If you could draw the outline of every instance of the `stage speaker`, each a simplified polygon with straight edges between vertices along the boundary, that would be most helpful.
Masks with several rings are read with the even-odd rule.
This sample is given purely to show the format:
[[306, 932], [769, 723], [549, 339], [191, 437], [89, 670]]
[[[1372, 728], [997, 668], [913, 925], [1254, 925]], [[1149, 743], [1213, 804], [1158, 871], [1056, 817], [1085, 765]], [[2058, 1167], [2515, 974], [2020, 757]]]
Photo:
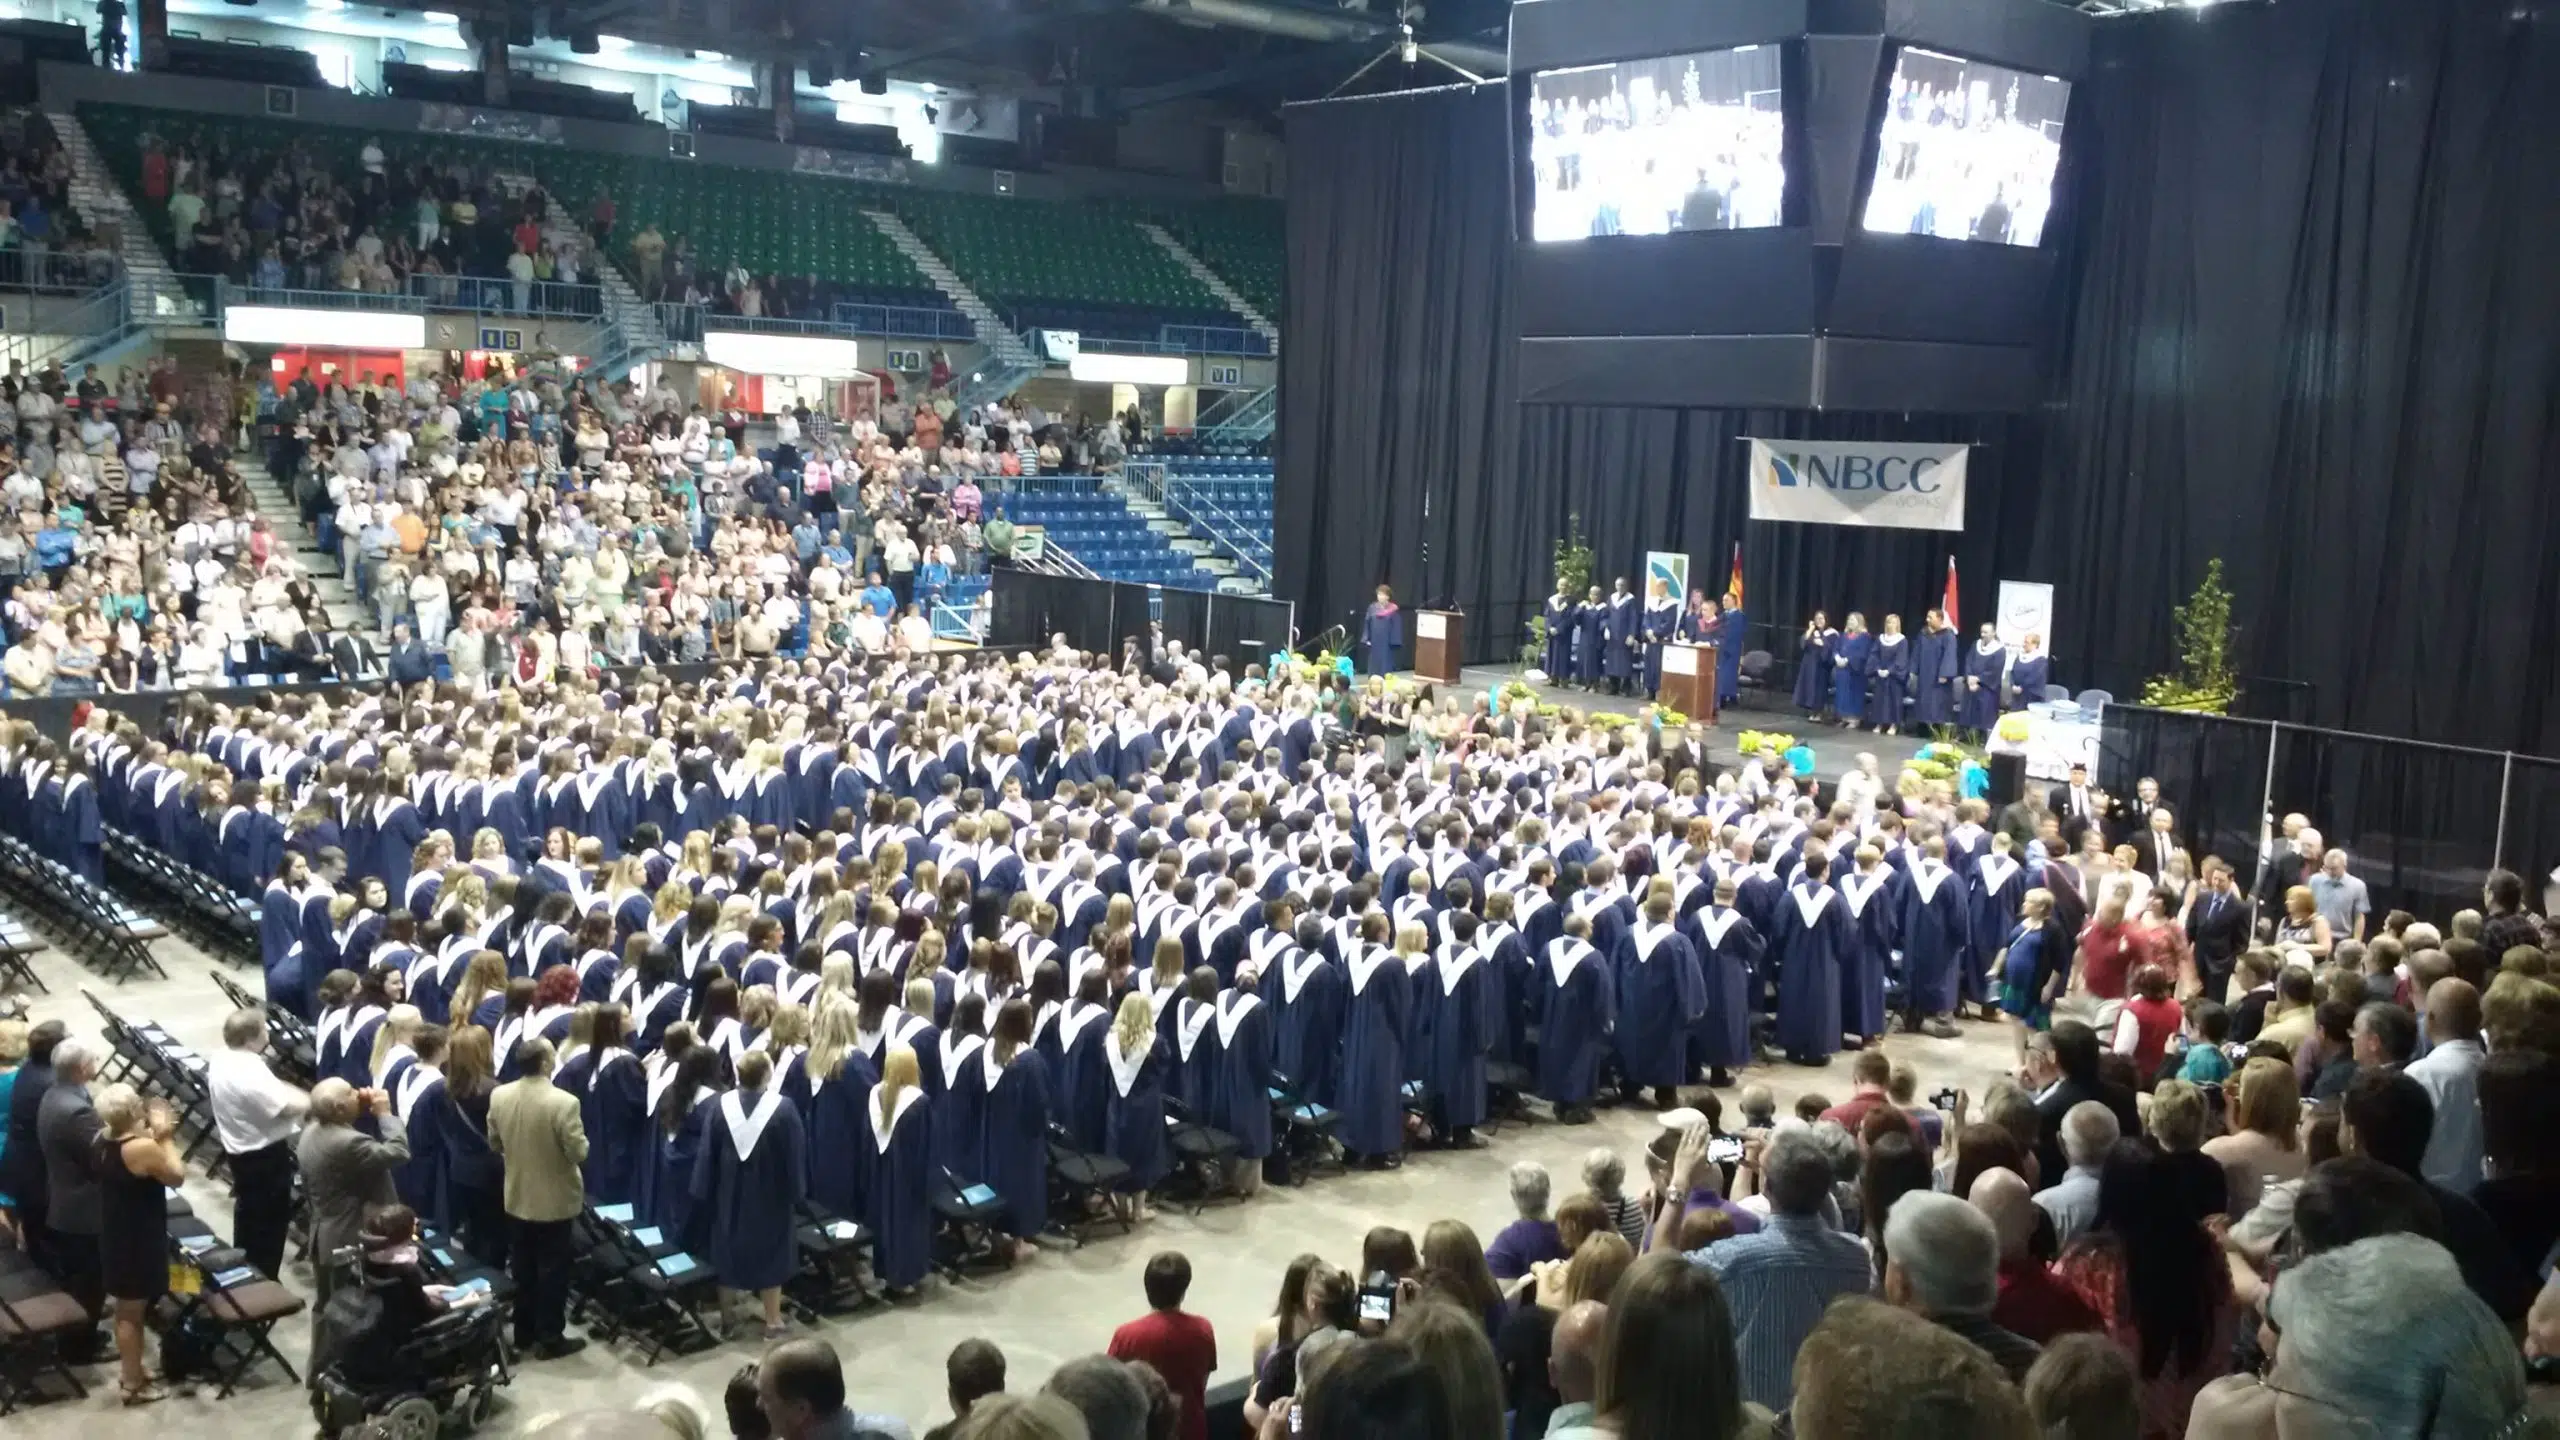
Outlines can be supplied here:
[[2025, 784], [2025, 758], [2023, 754], [1994, 752], [1987, 757], [1988, 783], [1987, 800], [1995, 814], [2000, 808], [2017, 801], [2023, 796]]
[[862, 93], [870, 95], [885, 95], [888, 89], [888, 78], [884, 73], [864, 74], [860, 79], [860, 89]]

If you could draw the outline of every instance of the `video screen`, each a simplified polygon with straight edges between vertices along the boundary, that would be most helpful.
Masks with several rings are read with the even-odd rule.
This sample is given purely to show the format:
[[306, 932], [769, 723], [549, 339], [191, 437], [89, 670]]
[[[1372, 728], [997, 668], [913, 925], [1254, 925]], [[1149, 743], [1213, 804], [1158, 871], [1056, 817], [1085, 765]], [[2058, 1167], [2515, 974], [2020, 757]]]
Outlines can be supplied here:
[[2071, 87], [2068, 81], [1908, 48], [1900, 53], [1881, 130], [1876, 169], [1863, 222], [1865, 230], [2028, 246], [2039, 245], [2048, 214]]
[[1761, 45], [1536, 73], [1530, 79], [1531, 238], [1538, 241], [1780, 226], [1785, 188], [1780, 47]]

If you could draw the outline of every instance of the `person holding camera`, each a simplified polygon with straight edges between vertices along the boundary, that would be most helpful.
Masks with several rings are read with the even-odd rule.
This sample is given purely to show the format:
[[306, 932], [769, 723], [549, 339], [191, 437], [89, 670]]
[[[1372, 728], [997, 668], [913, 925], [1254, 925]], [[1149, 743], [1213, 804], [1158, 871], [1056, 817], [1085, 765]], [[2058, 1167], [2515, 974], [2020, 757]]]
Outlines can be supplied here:
[[[412, 1158], [406, 1132], [387, 1091], [373, 1088], [360, 1090], [333, 1076], [315, 1085], [310, 1096], [310, 1120], [297, 1145], [297, 1157], [311, 1214], [311, 1245], [319, 1298], [324, 1305], [333, 1285], [330, 1258], [341, 1249], [359, 1244], [368, 1218], [399, 1203], [392, 1174]], [[357, 1121], [366, 1114], [374, 1118], [380, 1139], [357, 1128]]]

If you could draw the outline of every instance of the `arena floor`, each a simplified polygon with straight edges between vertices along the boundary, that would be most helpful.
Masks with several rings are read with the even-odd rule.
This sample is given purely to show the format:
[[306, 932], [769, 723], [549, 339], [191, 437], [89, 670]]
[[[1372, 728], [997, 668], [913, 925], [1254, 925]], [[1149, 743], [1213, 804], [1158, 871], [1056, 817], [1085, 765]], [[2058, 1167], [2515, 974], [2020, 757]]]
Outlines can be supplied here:
[[[1143, 1312], [1139, 1273], [1150, 1252], [1182, 1249], [1196, 1268], [1190, 1307], [1217, 1325], [1222, 1380], [1243, 1373], [1253, 1327], [1270, 1308], [1281, 1271], [1296, 1254], [1312, 1250], [1349, 1264], [1367, 1228], [1392, 1223], [1417, 1233], [1433, 1219], [1461, 1217], [1487, 1237], [1510, 1218], [1504, 1171], [1518, 1159], [1540, 1160], [1555, 1174], [1558, 1197], [1577, 1188], [1582, 1157], [1597, 1144], [1615, 1147], [1639, 1177], [1638, 1149], [1654, 1131], [1650, 1115], [1632, 1110], [1604, 1110], [1594, 1125], [1506, 1127], [1483, 1150], [1421, 1154], [1397, 1171], [1322, 1178], [1299, 1190], [1271, 1188], [1253, 1202], [1211, 1208], [1195, 1218], [1172, 1208], [1131, 1235], [1044, 1253], [1015, 1272], [951, 1285], [929, 1281], [920, 1302], [827, 1320], [818, 1330], [843, 1353], [854, 1400], [861, 1408], [905, 1416], [918, 1430], [945, 1417], [942, 1358], [962, 1338], [984, 1335], [1006, 1351], [1016, 1389], [1037, 1384], [1059, 1361], [1103, 1348], [1116, 1324]], [[117, 1404], [111, 1364], [81, 1372], [91, 1396], [23, 1409], [0, 1426], [14, 1440], [139, 1440], [164, 1434], [280, 1436], [311, 1433], [302, 1391], [269, 1366], [234, 1398], [178, 1397], [131, 1412]], [[598, 1344], [567, 1360], [525, 1364], [484, 1434], [513, 1435], [531, 1418], [570, 1409], [625, 1406], [655, 1386], [689, 1387], [716, 1414], [726, 1378], [760, 1348], [743, 1340], [646, 1368]], [[33, 996], [33, 1019], [58, 1018], [94, 1039], [97, 1017], [80, 996], [84, 987], [128, 1018], [152, 1018], [199, 1050], [215, 1048], [226, 1003], [207, 975], [216, 963], [177, 938], [158, 941], [155, 953], [171, 977], [114, 987], [52, 950], [35, 959], [50, 994]], [[1966, 1086], [1976, 1095], [2010, 1063], [2010, 1041], [1997, 1026], [1968, 1021], [1955, 1041], [1895, 1035], [1887, 1049], [1919, 1067], [1924, 1096], [1943, 1085]], [[1783, 1066], [1749, 1075], [1774, 1087], [1783, 1106], [1810, 1089], [1840, 1100], [1850, 1093], [1845, 1057], [1823, 1071]], [[228, 1190], [196, 1173], [185, 1188], [190, 1201], [218, 1230], [228, 1233]], [[308, 1326], [299, 1318], [278, 1330], [278, 1345], [301, 1366]], [[308, 1268], [289, 1262], [287, 1283], [308, 1295]]]
[[[1775, 709], [1756, 708], [1756, 699], [1747, 699], [1745, 705], [1724, 710], [1708, 732], [1711, 758], [1725, 765], [1740, 761], [1740, 737], [1748, 730], [1775, 731], [1792, 735], [1815, 751], [1815, 776], [1829, 782], [1851, 769], [1860, 753], [1876, 754], [1880, 772], [1889, 782], [1929, 738], [1926, 734], [1881, 735], [1812, 722], [1791, 704], [1782, 703]], [[1642, 695], [1614, 696], [1569, 687], [1534, 686], [1545, 703], [1626, 714], [1638, 714], [1649, 702]], [[1523, 679], [1524, 667], [1469, 666], [1460, 671], [1469, 695]]]

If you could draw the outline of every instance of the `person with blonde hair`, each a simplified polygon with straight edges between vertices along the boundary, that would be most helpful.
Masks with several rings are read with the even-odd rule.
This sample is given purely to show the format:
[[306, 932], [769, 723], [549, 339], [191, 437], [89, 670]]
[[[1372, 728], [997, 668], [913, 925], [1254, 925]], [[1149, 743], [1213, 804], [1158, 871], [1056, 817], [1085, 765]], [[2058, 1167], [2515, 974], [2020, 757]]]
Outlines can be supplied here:
[[1129, 1168], [1121, 1193], [1113, 1201], [1122, 1218], [1135, 1221], [1154, 1218], [1147, 1196], [1171, 1169], [1165, 1132], [1165, 1086], [1173, 1068], [1170, 1045], [1156, 1024], [1155, 1009], [1144, 994], [1133, 991], [1122, 998], [1113, 1024], [1100, 1043], [1100, 1055], [1106, 1074], [1104, 1149]]
[[2307, 1166], [2297, 1133], [2301, 1118], [2300, 1085], [2293, 1065], [2263, 1057], [2250, 1060], [2238, 1074], [2228, 1109], [2229, 1132], [2204, 1143], [2201, 1152], [2221, 1165], [2225, 1177], [2229, 1217], [2239, 1219], [2257, 1204], [2265, 1184], [2299, 1179]]
[[863, 1219], [874, 1238], [874, 1270], [893, 1297], [911, 1293], [930, 1271], [933, 1215], [929, 1198], [935, 1172], [932, 1156], [932, 1123], [916, 1050], [902, 1044], [889, 1047], [880, 1066], [880, 1082], [863, 1105], [865, 1123], [854, 1147]]
[[98, 1230], [96, 1241], [105, 1294], [113, 1301], [113, 1319], [123, 1403], [129, 1407], [156, 1402], [167, 1394], [149, 1379], [144, 1364], [145, 1316], [168, 1288], [166, 1192], [186, 1180], [185, 1164], [173, 1142], [178, 1120], [163, 1102], [146, 1103], [130, 1085], [119, 1083], [102, 1087], [94, 1101], [100, 1132], [92, 1164], [97, 1174]]

